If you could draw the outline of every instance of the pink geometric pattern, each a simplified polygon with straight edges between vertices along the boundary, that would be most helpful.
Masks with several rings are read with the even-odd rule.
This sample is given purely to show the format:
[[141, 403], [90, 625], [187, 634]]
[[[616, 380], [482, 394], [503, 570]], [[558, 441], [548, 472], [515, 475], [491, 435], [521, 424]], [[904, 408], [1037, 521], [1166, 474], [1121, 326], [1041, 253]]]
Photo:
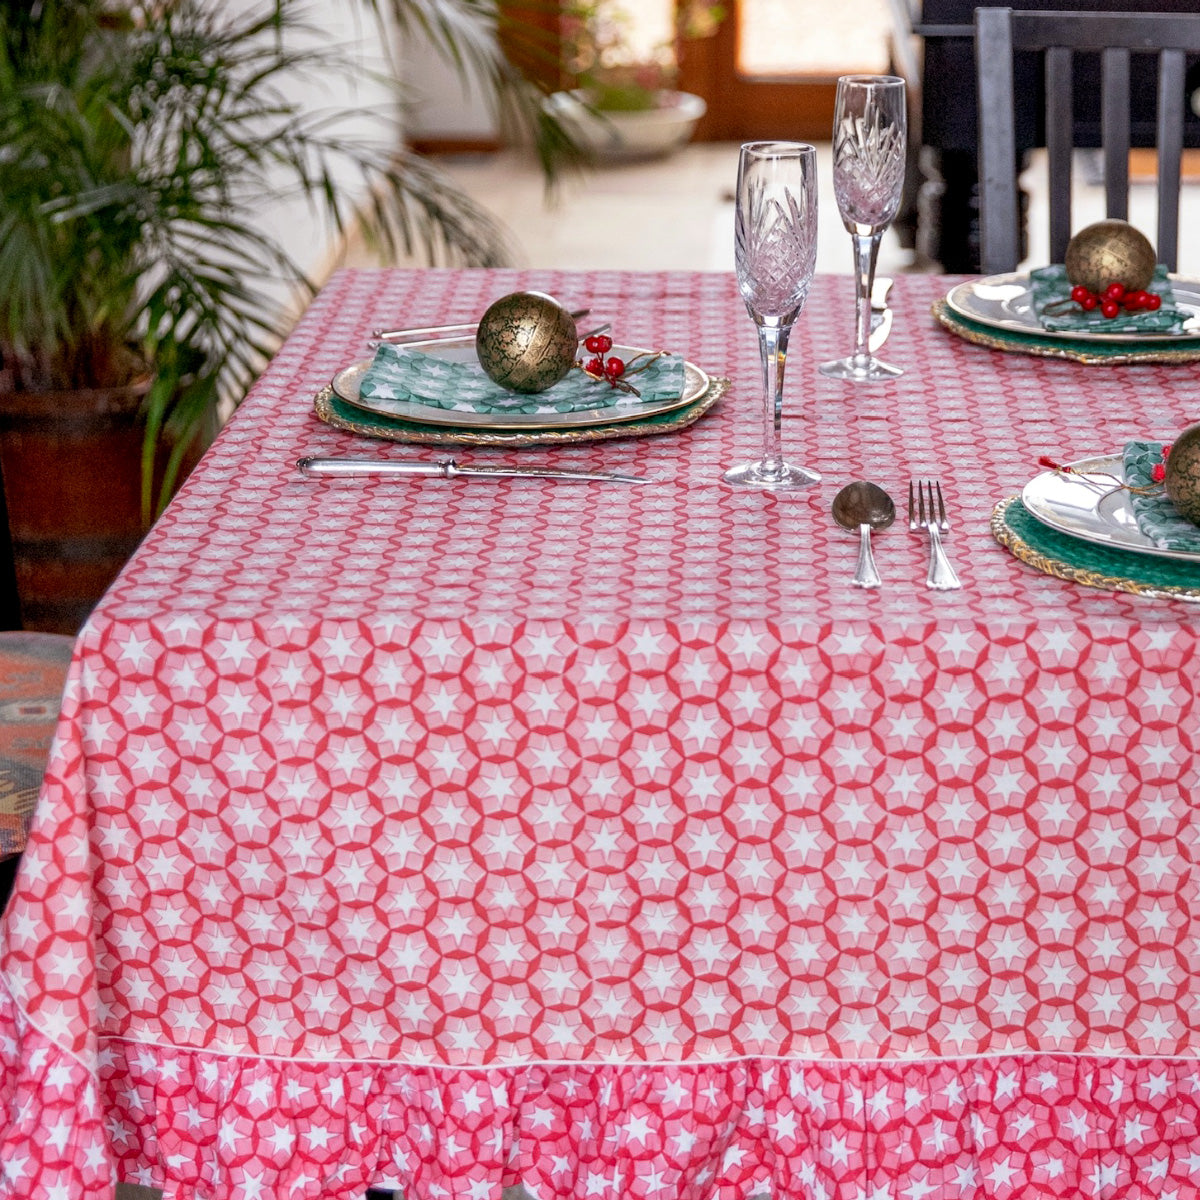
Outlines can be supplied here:
[[[849, 281], [819, 278], [792, 342], [789, 394], [812, 402], [786, 423], [788, 454], [823, 469], [830, 483], [791, 499], [724, 489], [719, 470], [756, 452], [760, 422], [755, 337], [729, 276], [345, 271], [325, 290], [80, 636], [52, 764], [3, 934], [0, 1163], [14, 1196], [103, 1195], [113, 1176], [166, 1188], [169, 1197], [347, 1196], [389, 1179], [413, 1199], [492, 1196], [519, 1179], [536, 1195], [919, 1197], [1200, 1195], [1197, 876], [1198, 614], [1183, 604], [1104, 594], [1033, 573], [991, 542], [986, 516], [1050, 455], [1066, 460], [1186, 426], [1191, 382], [1186, 369], [1101, 370], [986, 351], [951, 338], [926, 315], [946, 279], [902, 278], [889, 358], [910, 370], [892, 386], [856, 390], [813, 373], [851, 328]], [[551, 451], [460, 451], [459, 458], [632, 470], [657, 480], [639, 488], [521, 481], [304, 482], [292, 468], [301, 454], [355, 452], [432, 460], [437, 450], [363, 442], [317, 423], [310, 397], [380, 323], [464, 320], [516, 286], [537, 287], [612, 319], [618, 336], [679, 351], [734, 387], [713, 413], [685, 433]], [[924, 545], [897, 524], [875, 546], [886, 587], [870, 596], [850, 586], [856, 543], [827, 516], [835, 486], [853, 477], [875, 478], [900, 498], [910, 475], [941, 474], [955, 524], [948, 542], [966, 587], [948, 595], [924, 590]]]

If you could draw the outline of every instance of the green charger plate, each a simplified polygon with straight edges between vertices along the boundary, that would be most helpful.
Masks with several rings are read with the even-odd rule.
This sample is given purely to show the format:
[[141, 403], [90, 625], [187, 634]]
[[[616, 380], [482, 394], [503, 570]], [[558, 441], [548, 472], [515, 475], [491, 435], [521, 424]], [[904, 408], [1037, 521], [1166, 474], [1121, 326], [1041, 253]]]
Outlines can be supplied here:
[[437, 446], [514, 447], [558, 446], [621, 438], [663, 434], [683, 429], [701, 418], [721, 399], [730, 386], [730, 380], [712, 377], [708, 387], [698, 399], [680, 408], [631, 421], [571, 429], [537, 429], [526, 432], [500, 429], [491, 430], [422, 423], [369, 413], [344, 401], [328, 385], [316, 394], [313, 409], [320, 420], [338, 429], [378, 439]]
[[932, 306], [932, 314], [943, 327], [969, 342], [994, 349], [1040, 356], [1068, 359], [1091, 365], [1123, 365], [1136, 364], [1189, 363], [1200, 361], [1200, 338], [1189, 338], [1186, 346], [1172, 346], [1161, 341], [1140, 342], [1135, 338], [1119, 341], [1090, 342], [1019, 333], [983, 325], [968, 319], [951, 309], [945, 299], [938, 299]]
[[1028, 512], [1018, 496], [1012, 496], [996, 505], [991, 518], [991, 531], [994, 537], [1020, 560], [1050, 575], [1093, 587], [1148, 596], [1164, 596], [1200, 602], [1200, 565], [1090, 543], [1045, 526]]

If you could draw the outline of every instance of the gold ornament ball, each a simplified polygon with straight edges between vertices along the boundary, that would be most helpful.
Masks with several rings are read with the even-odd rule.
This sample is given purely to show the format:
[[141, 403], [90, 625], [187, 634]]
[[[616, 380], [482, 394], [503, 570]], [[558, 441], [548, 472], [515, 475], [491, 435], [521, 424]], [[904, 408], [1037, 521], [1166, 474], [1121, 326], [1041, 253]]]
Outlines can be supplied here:
[[1193, 524], [1200, 525], [1200, 423], [1187, 428], [1174, 442], [1166, 459], [1164, 484], [1167, 496], [1181, 516]]
[[565, 376], [575, 361], [578, 343], [576, 324], [570, 312], [549, 295], [533, 290], [505, 295], [490, 305], [479, 322], [476, 337], [476, 353], [484, 372], [495, 382], [512, 391], [529, 394], [543, 392]]
[[1119, 282], [1129, 290], [1140, 290], [1148, 287], [1152, 281], [1157, 261], [1155, 249], [1145, 235], [1125, 220], [1109, 219], [1085, 227], [1071, 238], [1066, 251], [1064, 263], [1068, 280], [1073, 285], [1080, 284], [1097, 294], [1101, 293], [1112, 283]]

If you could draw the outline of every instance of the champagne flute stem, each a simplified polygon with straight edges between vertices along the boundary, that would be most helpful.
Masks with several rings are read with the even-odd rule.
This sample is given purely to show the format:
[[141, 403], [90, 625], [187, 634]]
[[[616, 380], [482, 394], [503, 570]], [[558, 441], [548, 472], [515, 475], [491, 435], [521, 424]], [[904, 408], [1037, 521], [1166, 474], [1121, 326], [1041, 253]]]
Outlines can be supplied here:
[[870, 300], [878, 252], [884, 230], [869, 234], [852, 233], [855, 264], [856, 308], [856, 322], [855, 345], [853, 358], [856, 366], [865, 366], [871, 358], [868, 346], [871, 313]]
[[764, 448], [761, 470], [764, 475], [780, 476], [785, 471], [782, 449], [782, 400], [787, 348], [791, 325], [768, 322], [758, 325], [763, 374], [764, 398]]

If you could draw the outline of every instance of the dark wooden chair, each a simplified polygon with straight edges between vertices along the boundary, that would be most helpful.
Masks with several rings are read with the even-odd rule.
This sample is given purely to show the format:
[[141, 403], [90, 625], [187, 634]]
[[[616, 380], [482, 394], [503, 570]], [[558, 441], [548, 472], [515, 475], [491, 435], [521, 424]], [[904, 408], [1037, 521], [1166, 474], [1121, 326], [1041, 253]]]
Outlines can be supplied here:
[[1185, 104], [1185, 54], [1200, 51], [1200, 13], [1161, 13], [1035, 12], [998, 8], [975, 9], [975, 38], [979, 116], [979, 164], [981, 220], [981, 269], [988, 274], [1014, 270], [1019, 262], [1018, 164], [1013, 117], [1013, 52], [1045, 51], [1045, 121], [1049, 168], [1051, 262], [1062, 262], [1071, 236], [1072, 106], [1072, 65], [1076, 51], [1101, 53], [1102, 137], [1107, 216], [1128, 219], [1130, 127], [1130, 53], [1156, 53], [1158, 62], [1156, 135], [1158, 202], [1157, 252], [1159, 261], [1174, 270], [1178, 251], [1179, 199]]

